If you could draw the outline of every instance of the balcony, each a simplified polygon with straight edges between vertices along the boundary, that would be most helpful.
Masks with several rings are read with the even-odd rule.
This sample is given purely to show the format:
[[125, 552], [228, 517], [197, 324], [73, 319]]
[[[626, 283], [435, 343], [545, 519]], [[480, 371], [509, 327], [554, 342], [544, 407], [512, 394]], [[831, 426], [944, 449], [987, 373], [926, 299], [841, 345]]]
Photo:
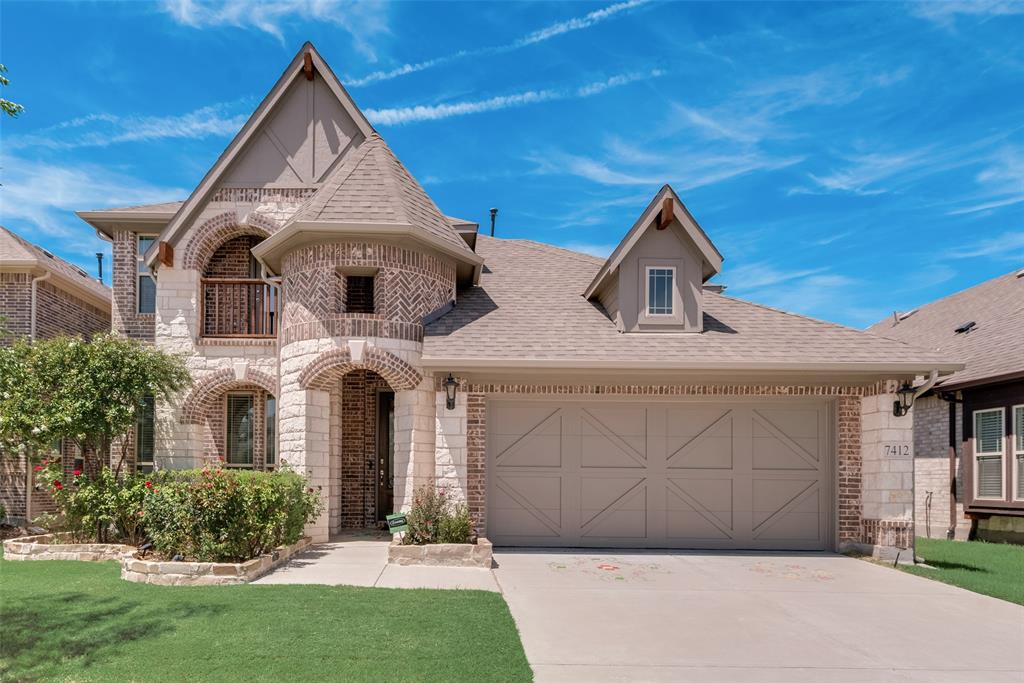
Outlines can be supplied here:
[[202, 304], [200, 311], [200, 336], [205, 337], [244, 338], [259, 338], [266, 339], [276, 337], [280, 314], [280, 299], [278, 288], [259, 279], [217, 278], [203, 278], [201, 282]]

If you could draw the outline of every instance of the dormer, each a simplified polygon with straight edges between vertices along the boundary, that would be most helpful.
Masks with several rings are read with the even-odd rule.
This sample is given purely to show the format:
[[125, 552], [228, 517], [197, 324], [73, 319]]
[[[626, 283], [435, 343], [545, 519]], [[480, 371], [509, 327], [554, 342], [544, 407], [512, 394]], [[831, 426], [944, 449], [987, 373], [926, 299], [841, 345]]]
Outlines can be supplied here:
[[720, 271], [723, 257], [701, 228], [669, 185], [664, 185], [656, 195], [602, 267], [584, 293], [587, 299], [601, 304], [620, 332], [638, 333], [703, 332], [703, 284]]

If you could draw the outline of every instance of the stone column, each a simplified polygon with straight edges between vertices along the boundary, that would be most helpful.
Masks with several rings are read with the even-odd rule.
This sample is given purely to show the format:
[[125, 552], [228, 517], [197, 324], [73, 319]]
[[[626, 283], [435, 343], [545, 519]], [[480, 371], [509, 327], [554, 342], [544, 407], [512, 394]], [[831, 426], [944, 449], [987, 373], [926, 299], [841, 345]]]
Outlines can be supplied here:
[[913, 414], [900, 417], [893, 416], [893, 404], [897, 397], [892, 392], [862, 398], [862, 431], [861, 435], [862, 471], [862, 496], [863, 506], [860, 541], [873, 555], [894, 559], [899, 551], [900, 560], [912, 561], [914, 545], [914, 475]]
[[308, 476], [310, 486], [319, 489], [324, 503], [324, 510], [320, 517], [306, 527], [306, 534], [312, 537], [314, 542], [327, 542], [329, 535], [329, 520], [338, 513], [331, 509], [330, 454], [330, 395], [327, 391], [303, 390], [296, 385], [283, 389], [279, 407], [280, 449], [280, 460], [298, 472]]
[[406, 511], [410, 508], [415, 488], [435, 482], [435, 391], [433, 375], [426, 374], [415, 389], [395, 391], [395, 406], [394, 505], [397, 510]]
[[456, 401], [454, 409], [448, 411], [446, 392], [443, 390], [435, 392], [435, 468], [435, 475], [438, 488], [443, 487], [450, 493], [452, 500], [461, 503], [466, 503], [468, 499], [467, 463], [467, 394], [461, 390], [456, 394]]

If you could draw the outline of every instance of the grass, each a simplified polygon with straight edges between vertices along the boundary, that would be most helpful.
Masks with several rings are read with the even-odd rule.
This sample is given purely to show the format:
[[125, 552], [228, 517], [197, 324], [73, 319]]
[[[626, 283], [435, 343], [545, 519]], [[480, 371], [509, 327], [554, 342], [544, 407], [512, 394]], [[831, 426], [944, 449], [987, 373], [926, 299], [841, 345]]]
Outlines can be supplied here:
[[899, 565], [906, 572], [929, 578], [997, 598], [1024, 605], [1024, 546], [973, 541], [969, 542], [929, 539], [917, 537], [916, 542], [916, 554], [931, 567]]
[[249, 585], [217, 587], [160, 587], [121, 581], [118, 564], [62, 561], [0, 561], [0, 680], [144, 681], [183, 680], [221, 681], [322, 680], [369, 681], [529, 681], [532, 677], [509, 609], [499, 594], [480, 591], [407, 590], [350, 587]]

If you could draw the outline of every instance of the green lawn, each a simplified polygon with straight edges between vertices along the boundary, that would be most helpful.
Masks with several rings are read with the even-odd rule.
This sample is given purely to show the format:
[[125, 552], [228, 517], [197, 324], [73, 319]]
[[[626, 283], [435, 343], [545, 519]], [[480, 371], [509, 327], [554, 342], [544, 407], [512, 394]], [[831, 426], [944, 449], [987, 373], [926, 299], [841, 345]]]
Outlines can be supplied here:
[[377, 681], [529, 681], [532, 676], [510, 613], [500, 594], [477, 591], [411, 590], [314, 586], [159, 587], [121, 581], [118, 564], [62, 561], [0, 562], [0, 680], [139, 681], [290, 681], [313, 680]]
[[932, 567], [899, 565], [904, 571], [950, 584], [983, 594], [1024, 605], [1024, 546], [973, 541], [967, 542], [920, 538], [916, 538], [916, 554]]

